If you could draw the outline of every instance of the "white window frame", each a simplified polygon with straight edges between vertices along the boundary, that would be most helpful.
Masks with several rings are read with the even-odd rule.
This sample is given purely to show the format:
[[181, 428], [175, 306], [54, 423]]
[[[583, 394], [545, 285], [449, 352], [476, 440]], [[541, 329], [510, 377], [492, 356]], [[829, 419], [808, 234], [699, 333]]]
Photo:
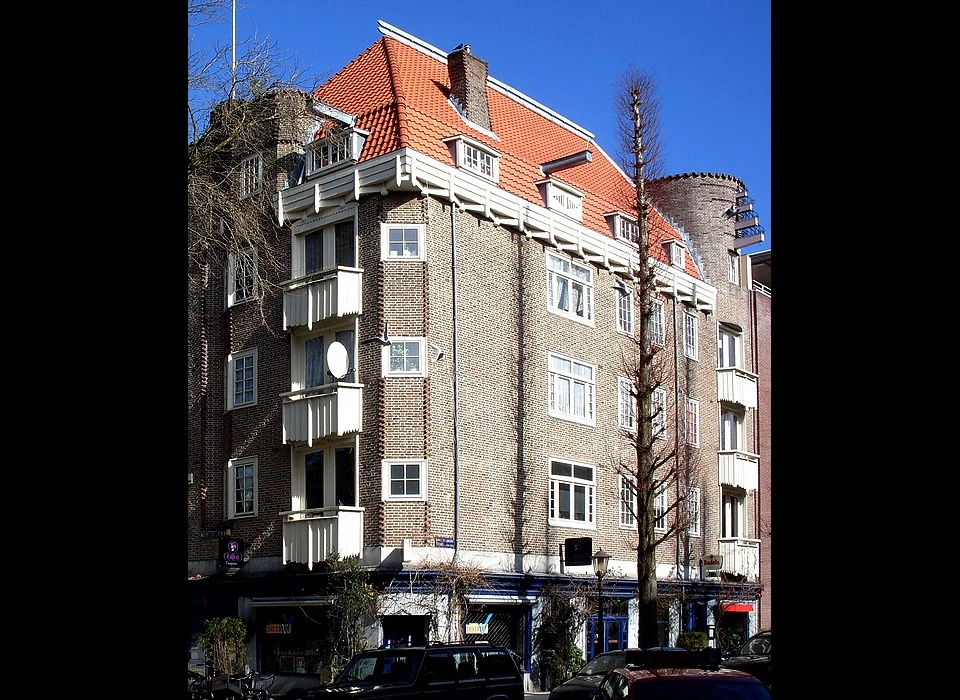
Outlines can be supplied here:
[[687, 534], [694, 536], [700, 536], [701, 528], [701, 518], [700, 489], [695, 487], [689, 489], [687, 493], [686, 502], [688, 524], [687, 525]]
[[[258, 362], [257, 349], [253, 348], [228, 354], [226, 362], [226, 380], [225, 385], [227, 411], [256, 405], [258, 400], [257, 395], [258, 375], [257, 377]], [[242, 379], [243, 383], [252, 382], [252, 396], [251, 400], [237, 401], [237, 386], [238, 380], [237, 373], [244, 370], [245, 376], [248, 369], [251, 377]], [[244, 390], [244, 394], [248, 393]]]
[[637, 525], [634, 513], [636, 498], [635, 489], [633, 485], [636, 482], [633, 476], [619, 475], [620, 496], [619, 500], [620, 510], [619, 524], [621, 528], [636, 529]]
[[[559, 458], [550, 458], [549, 463], [549, 524], [555, 526], [595, 529], [596, 466]], [[567, 487], [570, 500], [570, 518], [563, 518], [558, 514], [564, 485]], [[574, 505], [577, 493], [581, 493], [584, 503], [584, 514], [582, 519], [576, 519]], [[570, 475], [554, 474], [554, 467], [570, 466]], [[575, 476], [578, 470], [582, 475], [585, 470], [590, 470], [591, 477]]]
[[686, 246], [682, 242], [674, 240], [667, 243], [668, 254], [671, 266], [683, 269], [685, 266], [685, 256]]
[[[549, 415], [563, 420], [567, 420], [592, 426], [596, 426], [596, 366], [573, 358], [555, 353], [548, 353], [548, 381]], [[583, 413], [576, 412], [577, 390], [582, 391]], [[560, 399], [567, 398], [566, 407], [560, 404]], [[569, 387], [569, 391], [563, 391], [564, 387]], [[569, 364], [569, 368], [560, 365]], [[589, 373], [589, 378], [585, 377], [585, 373]]]
[[633, 337], [634, 333], [634, 296], [632, 290], [625, 295], [615, 289], [614, 293], [617, 299], [617, 332]]
[[[357, 269], [358, 253], [356, 219], [356, 208], [351, 208], [346, 210], [339, 210], [318, 220], [309, 229], [297, 231], [294, 236], [292, 267], [292, 279], [298, 279], [302, 277], [322, 275], [330, 271], [345, 267]], [[338, 260], [337, 237], [337, 229], [348, 222], [352, 228], [352, 254], [354, 265], [344, 265]], [[307, 271], [307, 238], [319, 235], [322, 261], [318, 270]]]
[[667, 396], [666, 392], [663, 388], [657, 387], [651, 393], [651, 426], [653, 438], [666, 439]]
[[742, 445], [745, 445], [745, 426], [743, 414], [728, 407], [721, 407], [720, 420], [720, 451], [740, 451]]
[[[387, 502], [425, 502], [427, 498], [428, 478], [428, 461], [424, 459], [391, 459], [382, 461], [382, 501]], [[416, 494], [391, 494], [392, 472], [394, 466], [401, 467], [418, 466], [418, 476], [414, 479], [407, 477], [406, 470], [402, 479], [404, 483], [416, 481], [420, 492]]]
[[634, 382], [628, 378], [618, 377], [618, 423], [620, 427], [635, 433], [637, 427], [636, 414], [636, 399], [633, 394]]
[[728, 274], [728, 281], [733, 284], [738, 285], [740, 284], [740, 257], [738, 253], [732, 252], [729, 253]]
[[[255, 517], [258, 513], [258, 457], [246, 457], [228, 460], [225, 485], [226, 489], [226, 507], [228, 520], [251, 517]], [[252, 500], [251, 509], [238, 512], [236, 507], [237, 493], [237, 477], [252, 481], [248, 487], [245, 483], [243, 488], [251, 491]], [[249, 471], [249, 474], [242, 473]]]
[[686, 444], [695, 447], [699, 447], [699, 401], [686, 396], [685, 401], [685, 436]]
[[255, 153], [245, 158], [241, 161], [239, 174], [240, 180], [240, 198], [244, 199], [260, 191], [263, 186], [263, 159], [261, 153]]
[[[566, 256], [547, 251], [546, 255], [547, 287], [547, 296], [548, 310], [552, 313], [590, 326], [594, 326], [594, 313], [593, 306], [595, 273], [592, 266], [579, 263]], [[570, 308], [573, 304], [573, 293], [579, 289], [583, 311], [582, 315]], [[567, 308], [561, 308], [561, 285], [567, 288]], [[581, 274], [575, 274], [578, 270]]]
[[[391, 344], [382, 348], [381, 361], [381, 372], [383, 377], [427, 377], [428, 365], [426, 352], [427, 348], [426, 337], [413, 337], [399, 336], [390, 338]], [[416, 369], [395, 370], [391, 369], [393, 359], [403, 357], [413, 358], [413, 355], [405, 355], [403, 352], [410, 349], [416, 345], [418, 362]]]
[[306, 146], [306, 175], [309, 177], [321, 171], [334, 169], [337, 165], [356, 162], [359, 158], [366, 139], [370, 132], [351, 127], [339, 131], [312, 142]]
[[666, 531], [666, 484], [656, 484], [655, 489], [653, 502], [654, 514], [654, 530], [660, 532]]
[[721, 494], [721, 530], [720, 537], [725, 538], [745, 538], [747, 531], [746, 491], [735, 490], [724, 488]]
[[254, 299], [257, 294], [257, 281], [256, 270], [258, 266], [258, 255], [256, 249], [249, 248], [239, 254], [232, 252], [228, 254], [227, 265], [227, 306], [230, 307]]
[[697, 316], [693, 313], [684, 311], [683, 317], [683, 332], [684, 336], [683, 341], [685, 356], [693, 360], [698, 360], [698, 349]]
[[[392, 261], [422, 261], [426, 259], [426, 243], [425, 236], [426, 228], [425, 224], [391, 223], [381, 223], [381, 259]], [[391, 242], [391, 231], [401, 231], [399, 244]], [[416, 252], [411, 252], [408, 248], [411, 234], [415, 234], [415, 240]], [[398, 253], [398, 246], [402, 253]]]
[[499, 165], [501, 154], [497, 151], [480, 142], [461, 135], [444, 139], [448, 145], [453, 144], [457, 166], [494, 183], [499, 183]]
[[637, 244], [639, 240], [639, 226], [636, 221], [622, 215], [617, 215], [617, 227], [616, 234], [617, 238]]
[[661, 347], [665, 344], [664, 321], [664, 304], [661, 300], [652, 299], [650, 303], [650, 323], [648, 327], [651, 335], [651, 343]]
[[718, 328], [718, 368], [739, 368], [741, 364], [742, 335], [728, 326], [720, 324]]

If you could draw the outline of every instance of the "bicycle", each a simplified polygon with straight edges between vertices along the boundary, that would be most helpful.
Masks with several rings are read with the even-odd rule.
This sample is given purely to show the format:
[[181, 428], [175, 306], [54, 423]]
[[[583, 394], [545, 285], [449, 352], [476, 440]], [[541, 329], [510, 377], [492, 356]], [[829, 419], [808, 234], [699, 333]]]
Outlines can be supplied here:
[[271, 697], [267, 687], [263, 685], [264, 681], [272, 681], [276, 674], [265, 675], [255, 671], [251, 671], [243, 676], [237, 676], [231, 677], [228, 687], [232, 690], [240, 693], [240, 697], [246, 700], [270, 700]]

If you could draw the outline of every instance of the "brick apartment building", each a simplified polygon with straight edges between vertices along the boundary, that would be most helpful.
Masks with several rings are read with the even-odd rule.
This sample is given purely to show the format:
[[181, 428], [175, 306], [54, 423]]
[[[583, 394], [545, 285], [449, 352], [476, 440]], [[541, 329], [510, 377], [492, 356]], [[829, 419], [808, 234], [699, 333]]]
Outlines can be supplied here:
[[[580, 637], [586, 655], [638, 643], [636, 532], [618, 464], [632, 457], [624, 433], [630, 428], [629, 377], [621, 357], [632, 349], [640, 321], [629, 286], [640, 264], [632, 183], [586, 130], [488, 75], [487, 64], [462, 45], [448, 54], [381, 21], [379, 39], [306, 100], [308, 123], [278, 134], [258, 153], [242, 154], [243, 194], [274, 198], [277, 229], [265, 237], [286, 269], [279, 294], [261, 299], [233, 254], [211, 267], [205, 290], [189, 297], [188, 612], [192, 655], [204, 618], [236, 614], [251, 623], [250, 665], [263, 671], [324, 672], [329, 556], [358, 557], [380, 594], [378, 615], [368, 621], [368, 644], [484, 639], [511, 647], [523, 661], [529, 689], [540, 689], [535, 634], [541, 594], [547, 585], [566, 585], [581, 595], [598, 587], [591, 565], [572, 566], [561, 557], [567, 539], [588, 537], [612, 557], [603, 585], [604, 634], [595, 635], [596, 615], [589, 616]], [[732, 176], [697, 172], [651, 182], [650, 251], [657, 273], [653, 329], [668, 371], [656, 400], [663, 409], [662, 436], [699, 469], [687, 495], [691, 523], [657, 549], [662, 644], [686, 630], [731, 630], [741, 637], [771, 626], [770, 545], [770, 255], [742, 256], [741, 249], [763, 238], [743, 182]], [[466, 592], [466, 609], [437, 603], [438, 584], [453, 565], [482, 572], [482, 582]], [[670, 492], [657, 505], [668, 519]]]

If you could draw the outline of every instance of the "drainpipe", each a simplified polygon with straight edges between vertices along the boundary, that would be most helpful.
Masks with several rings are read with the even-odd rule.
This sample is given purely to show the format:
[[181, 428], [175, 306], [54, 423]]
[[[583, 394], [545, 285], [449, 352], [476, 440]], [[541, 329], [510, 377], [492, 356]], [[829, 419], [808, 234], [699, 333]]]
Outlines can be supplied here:
[[[680, 339], [678, 335], [677, 322], [677, 297], [674, 295], [672, 306], [672, 317], [674, 344], [673, 354], [674, 358], [674, 370], [675, 378], [679, 373], [679, 355]], [[678, 531], [676, 538], [676, 562], [678, 577], [681, 571], [681, 541], [682, 531]], [[676, 485], [677, 501], [680, 497], [680, 494], [679, 473]], [[686, 581], [687, 575], [686, 566], [684, 565], [682, 570], [683, 574], [682, 578]]]
[[459, 463], [459, 419], [458, 376], [458, 317], [457, 312], [458, 304], [457, 245], [456, 229], [457, 221], [456, 213], [458, 205], [456, 201], [451, 199], [451, 254], [452, 276], [452, 315], [453, 337], [452, 359], [453, 377], [454, 421], [454, 487], [455, 492], [454, 515], [454, 561], [458, 558], [460, 546], [459, 532], [460, 516], [460, 486]]

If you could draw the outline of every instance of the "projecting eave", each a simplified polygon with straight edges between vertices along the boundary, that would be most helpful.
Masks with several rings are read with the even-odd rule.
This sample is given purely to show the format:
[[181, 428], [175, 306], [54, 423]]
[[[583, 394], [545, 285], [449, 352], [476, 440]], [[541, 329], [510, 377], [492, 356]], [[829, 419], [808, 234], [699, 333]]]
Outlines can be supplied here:
[[714, 313], [716, 306], [716, 289], [706, 282], [691, 275], [680, 269], [657, 261], [654, 265], [656, 290], [667, 297], [673, 298], [687, 306], [692, 310], [707, 313]]
[[562, 251], [615, 273], [630, 277], [638, 268], [639, 254], [635, 246], [612, 238], [586, 227], [567, 216], [532, 203], [497, 187], [489, 181], [407, 148], [377, 158], [319, 173], [307, 182], [278, 192], [278, 220], [281, 225], [290, 224], [372, 194], [386, 195], [391, 192], [415, 192], [445, 200], [502, 226], [510, 227], [530, 238], [536, 238]]

